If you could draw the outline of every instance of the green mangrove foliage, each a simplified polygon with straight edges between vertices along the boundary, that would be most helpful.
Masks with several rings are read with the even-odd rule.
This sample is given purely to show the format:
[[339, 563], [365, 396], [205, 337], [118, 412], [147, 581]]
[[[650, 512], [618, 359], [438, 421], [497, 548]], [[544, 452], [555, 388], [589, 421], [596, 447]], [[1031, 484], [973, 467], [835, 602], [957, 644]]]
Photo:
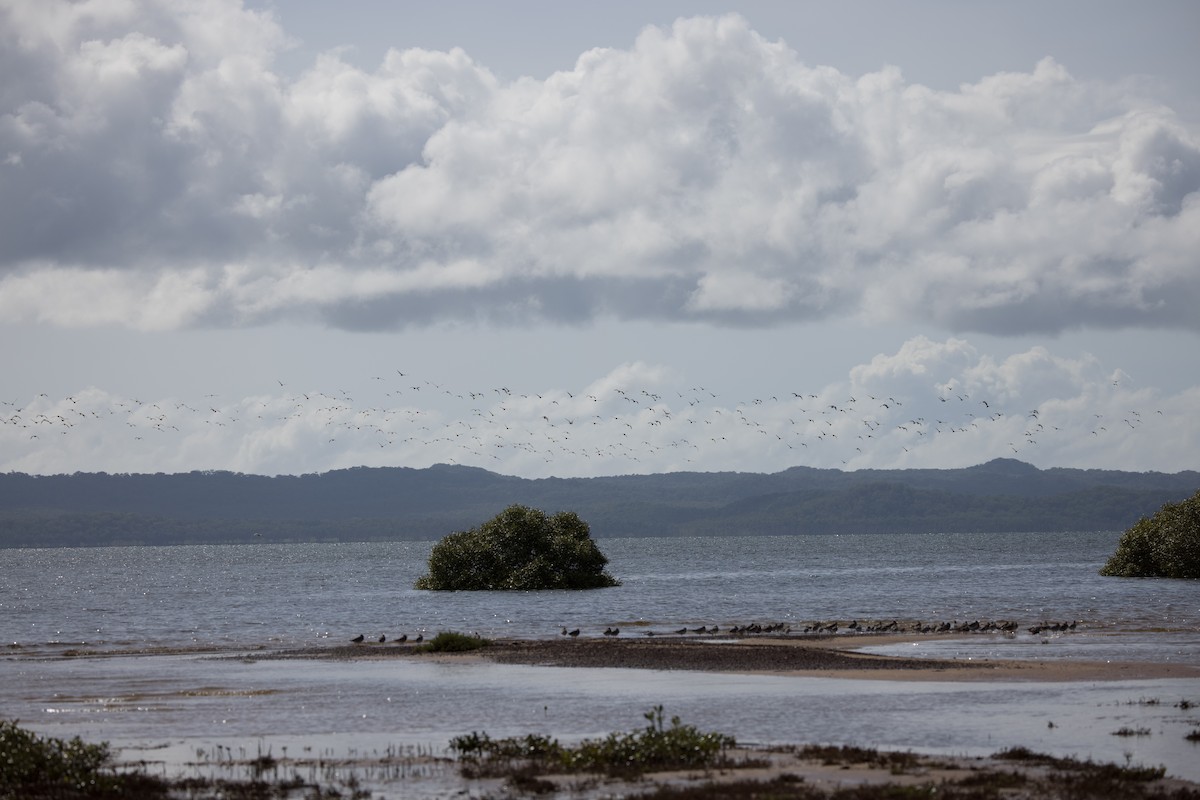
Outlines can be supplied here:
[[454, 632], [440, 632], [429, 641], [417, 647], [419, 652], [467, 652], [484, 648], [490, 644], [489, 640], [476, 636], [472, 636]]
[[414, 588], [432, 590], [505, 590], [590, 589], [620, 585], [605, 569], [608, 561], [591, 538], [589, 526], [574, 512], [561, 512], [550, 516], [540, 510], [514, 504], [476, 528], [449, 534], [434, 546], [429, 557], [428, 572], [416, 581]]
[[673, 717], [669, 727], [664, 725], [663, 707], [659, 704], [644, 715], [648, 722], [647, 727], [627, 733], [613, 733], [600, 740], [586, 740], [572, 747], [564, 746], [551, 737], [533, 735], [493, 740], [485, 733], [473, 733], [452, 739], [449, 747], [457, 753], [465, 775], [476, 777], [505, 775], [519, 769], [532, 769], [539, 772], [589, 773], [625, 777], [637, 776], [651, 771], [720, 767], [728, 750], [736, 745], [734, 737], [714, 732], [702, 732], [693, 726], [681, 724], [679, 717]]
[[1159, 577], [1193, 579], [1200, 579], [1200, 489], [1193, 496], [1178, 503], [1167, 503], [1150, 518], [1143, 517], [1123, 534], [1114, 553], [1100, 571], [1101, 575], [1123, 577]]
[[109, 743], [88, 744], [77, 736], [69, 740], [39, 735], [21, 727], [16, 720], [0, 719], [0, 800], [180, 800], [265, 800], [269, 798], [369, 798], [372, 794], [361, 789], [353, 773], [337, 783], [306, 784], [295, 771], [290, 776], [268, 777], [265, 773], [276, 771], [279, 762], [267, 753], [241, 763], [253, 777], [221, 777], [191, 776], [170, 778], [147, 774], [144, 766], [116, 765]]
[[77, 798], [166, 797], [166, 787], [156, 779], [136, 774], [117, 773], [112, 768], [112, 754], [107, 744], [86, 744], [78, 736], [68, 740], [41, 736], [22, 728], [13, 720], [0, 720], [0, 798], [58, 798], [72, 800]]

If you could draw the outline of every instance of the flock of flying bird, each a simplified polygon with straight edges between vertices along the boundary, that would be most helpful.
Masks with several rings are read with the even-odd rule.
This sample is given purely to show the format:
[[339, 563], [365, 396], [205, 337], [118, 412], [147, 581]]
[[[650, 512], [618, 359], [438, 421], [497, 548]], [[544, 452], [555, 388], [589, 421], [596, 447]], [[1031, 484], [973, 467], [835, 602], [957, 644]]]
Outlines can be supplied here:
[[[670, 390], [614, 385], [582, 391], [523, 392], [504, 386], [465, 391], [398, 371], [372, 377], [360, 400], [348, 391], [296, 391], [280, 380], [268, 394], [229, 403], [212, 394], [195, 401], [117, 398], [94, 389], [54, 400], [43, 393], [27, 402], [0, 399], [0, 435], [26, 453], [59, 446], [68, 437], [92, 434], [93, 441], [130, 449], [161, 444], [211, 460], [213, 441], [239, 440], [243, 449], [266, 451], [277, 447], [282, 462], [292, 450], [324, 448], [326, 464], [420, 466], [441, 461], [515, 471], [541, 461], [588, 474], [689, 469], [703, 457], [706, 464], [732, 469], [771, 452], [774, 463], [822, 466], [869, 465], [869, 455], [881, 453], [898, 466], [909, 463], [904, 454], [948, 436], [976, 437], [979, 460], [1026, 451], [1053, 436], [1105, 436], [1146, 425], [1155, 413], [1129, 410], [1114, 416], [1094, 413], [1085, 428], [1063, 408], [1013, 408], [993, 398], [975, 396], [954, 384], [931, 387], [925, 397], [843, 392], [839, 396], [791, 391], [765, 396], [729, 400], [704, 387]], [[572, 466], [586, 461], [600, 462], [581, 471]], [[204, 468], [233, 468], [205, 463]]]

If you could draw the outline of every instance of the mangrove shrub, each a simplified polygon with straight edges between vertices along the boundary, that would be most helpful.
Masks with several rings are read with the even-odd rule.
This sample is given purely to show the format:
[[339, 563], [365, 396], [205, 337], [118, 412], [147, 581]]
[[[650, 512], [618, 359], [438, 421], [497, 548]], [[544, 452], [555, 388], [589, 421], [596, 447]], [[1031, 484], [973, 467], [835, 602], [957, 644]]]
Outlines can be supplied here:
[[138, 772], [116, 771], [108, 743], [87, 744], [77, 736], [69, 740], [39, 735], [19, 726], [16, 720], [0, 719], [0, 797], [4, 800], [45, 798], [55, 800], [114, 800], [124, 798], [166, 799], [175, 795], [168, 793], [169, 786], [164, 780]]
[[490, 520], [471, 530], [451, 533], [435, 544], [429, 557], [428, 572], [416, 581], [415, 588], [433, 590], [506, 590], [585, 589], [608, 587], [620, 584], [605, 569], [608, 561], [591, 538], [588, 525], [573, 512], [561, 512], [551, 516], [540, 510], [512, 504]]
[[613, 733], [601, 740], [586, 740], [574, 746], [563, 746], [558, 740], [542, 735], [533, 734], [520, 738], [493, 739], [485, 733], [474, 733], [453, 738], [449, 746], [458, 754], [465, 775], [469, 777], [494, 777], [532, 771], [538, 773], [592, 773], [631, 778], [653, 771], [708, 769], [730, 763], [726, 752], [737, 744], [734, 737], [714, 732], [704, 732], [673, 717], [669, 728], [663, 725], [663, 708], [660, 704], [643, 715], [650, 722], [644, 729], [624, 734]]
[[1179, 503], [1167, 503], [1150, 518], [1142, 518], [1122, 535], [1115, 552], [1100, 571], [1101, 575], [1123, 577], [1137, 577], [1200, 578], [1200, 490], [1193, 496]]

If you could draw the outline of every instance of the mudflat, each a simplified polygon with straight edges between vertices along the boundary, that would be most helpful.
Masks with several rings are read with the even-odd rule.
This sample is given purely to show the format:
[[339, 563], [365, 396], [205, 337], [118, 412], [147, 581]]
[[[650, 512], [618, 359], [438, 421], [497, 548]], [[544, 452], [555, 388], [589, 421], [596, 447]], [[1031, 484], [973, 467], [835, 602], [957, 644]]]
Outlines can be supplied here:
[[498, 663], [581, 668], [620, 668], [743, 673], [892, 680], [966, 681], [1026, 680], [1043, 681], [1109, 680], [1200, 677], [1200, 664], [1058, 660], [951, 660], [882, 656], [859, 652], [856, 648], [877, 644], [924, 640], [932, 636], [780, 637], [758, 637], [742, 639], [659, 637], [506, 639], [493, 640], [480, 649], [464, 653], [429, 653], [410, 645], [373, 644], [311, 648], [277, 653], [275, 657], [352, 659], [365, 658], [428, 658], [448, 661], [479, 660]]

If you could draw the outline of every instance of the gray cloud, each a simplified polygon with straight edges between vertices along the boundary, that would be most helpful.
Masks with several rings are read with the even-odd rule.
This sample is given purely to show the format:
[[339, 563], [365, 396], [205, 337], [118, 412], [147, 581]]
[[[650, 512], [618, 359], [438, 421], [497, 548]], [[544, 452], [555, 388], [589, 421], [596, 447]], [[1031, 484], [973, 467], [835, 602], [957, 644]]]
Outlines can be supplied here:
[[5, 319], [160, 328], [318, 318], [347, 329], [386, 329], [456, 318], [519, 324], [527, 320], [579, 321], [598, 316], [756, 325], [855, 313], [865, 319], [931, 321], [950, 329], [1009, 333], [1136, 325], [1200, 330], [1194, 310], [1200, 290], [1200, 131], [1122, 88], [1086, 83], [1049, 58], [1025, 73], [999, 73], [947, 93], [908, 83], [895, 68], [856, 77], [805, 64], [801, 54], [759, 35], [737, 16], [680, 20], [670, 29], [647, 28], [628, 49], [584, 52], [572, 71], [503, 84], [465, 52], [390, 51], [372, 72], [325, 54], [295, 80], [271, 70], [287, 36], [271, 19], [229, 0], [195, 8], [147, 0], [120, 8], [45, 2], [0, 9], [0, 200], [10, 212], [0, 217], [0, 313]]

